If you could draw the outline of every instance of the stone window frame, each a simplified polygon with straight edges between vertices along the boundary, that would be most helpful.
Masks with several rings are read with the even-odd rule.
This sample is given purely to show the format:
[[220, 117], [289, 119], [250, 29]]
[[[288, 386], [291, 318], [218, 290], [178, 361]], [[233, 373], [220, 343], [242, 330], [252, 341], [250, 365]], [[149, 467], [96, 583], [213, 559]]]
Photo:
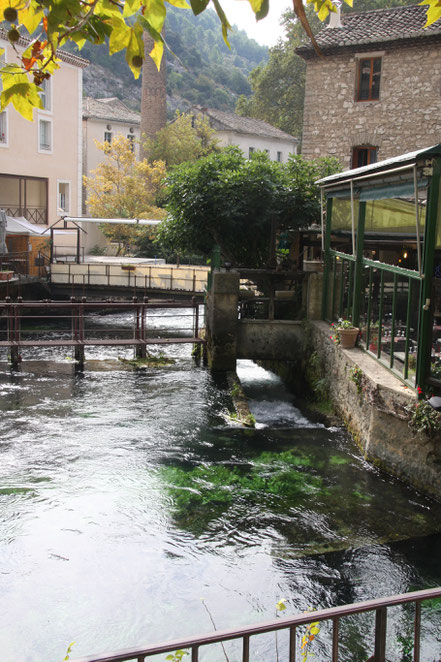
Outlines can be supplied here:
[[[358, 156], [362, 152], [367, 152], [367, 163], [362, 165], [369, 165], [378, 162], [378, 151], [380, 147], [368, 144], [364, 144], [362, 145], [353, 145], [351, 153], [351, 169], [359, 167], [363, 167], [356, 164], [356, 160]], [[372, 160], [372, 155], [374, 155], [376, 159]]]
[[[383, 78], [383, 64], [385, 51], [378, 51], [380, 52], [357, 53], [355, 56], [356, 68], [354, 97], [356, 103], [377, 103], [380, 101]], [[373, 98], [371, 97], [372, 81], [372, 76], [373, 70], [371, 73], [371, 77], [369, 89], [370, 98], [364, 99], [359, 99], [361, 72], [361, 62], [364, 60], [370, 60], [372, 62], [379, 59], [381, 63], [380, 74], [380, 82], [379, 86], [378, 97]], [[373, 69], [373, 63], [372, 65], [372, 71]]]

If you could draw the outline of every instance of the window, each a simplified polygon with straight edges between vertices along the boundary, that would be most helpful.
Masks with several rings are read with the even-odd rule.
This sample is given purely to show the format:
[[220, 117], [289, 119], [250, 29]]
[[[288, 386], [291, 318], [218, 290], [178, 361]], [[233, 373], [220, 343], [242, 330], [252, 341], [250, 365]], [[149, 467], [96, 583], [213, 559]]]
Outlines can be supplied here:
[[48, 120], [39, 119], [39, 151], [48, 152], [52, 151], [52, 123]]
[[249, 147], [249, 157], [250, 159], [253, 153], [254, 153], [255, 149], [254, 147]]
[[278, 162], [282, 162], [282, 152], [278, 151], [277, 154], [277, 160]]
[[131, 152], [134, 152], [134, 144], [135, 136], [131, 134], [128, 134], [127, 137], [130, 143], [130, 148]]
[[365, 101], [378, 100], [380, 91], [381, 65], [381, 57], [374, 58], [364, 58], [359, 60], [358, 67], [358, 77], [356, 99], [358, 101]]
[[109, 145], [112, 141], [112, 133], [108, 131], [105, 131], [104, 134], [104, 141], [109, 143]]
[[40, 98], [41, 98], [44, 110], [49, 111], [51, 110], [51, 79], [44, 79], [40, 85], [42, 92], [40, 92]]
[[15, 217], [24, 216], [28, 221], [38, 224], [47, 224], [48, 190], [48, 179], [32, 177], [24, 177], [9, 175], [0, 175], [0, 208], [5, 209], [7, 215]]
[[353, 148], [352, 153], [351, 167], [356, 168], [361, 167], [372, 164], [377, 162], [378, 147], [368, 146], [358, 146]]
[[69, 213], [70, 211], [70, 182], [64, 182], [58, 181], [58, 210], [62, 212]]

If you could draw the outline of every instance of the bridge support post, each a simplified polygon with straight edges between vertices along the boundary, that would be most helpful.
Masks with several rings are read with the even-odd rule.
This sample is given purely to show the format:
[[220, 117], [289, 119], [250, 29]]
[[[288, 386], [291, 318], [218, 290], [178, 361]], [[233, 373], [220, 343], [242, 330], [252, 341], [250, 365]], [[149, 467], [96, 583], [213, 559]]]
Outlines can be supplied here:
[[76, 345], [74, 348], [75, 368], [75, 372], [80, 372], [84, 371], [85, 353], [85, 349], [84, 345]]
[[144, 344], [139, 344], [135, 345], [135, 353], [136, 359], [142, 359], [146, 358], [146, 345]]
[[10, 349], [11, 364], [14, 371], [18, 370], [20, 365], [21, 359], [21, 357], [19, 353], [19, 348], [16, 346], [11, 346]]
[[238, 315], [239, 273], [232, 271], [225, 272], [214, 272], [211, 289], [207, 297], [207, 314], [206, 327], [208, 364], [212, 370], [221, 372], [234, 371], [236, 367]]

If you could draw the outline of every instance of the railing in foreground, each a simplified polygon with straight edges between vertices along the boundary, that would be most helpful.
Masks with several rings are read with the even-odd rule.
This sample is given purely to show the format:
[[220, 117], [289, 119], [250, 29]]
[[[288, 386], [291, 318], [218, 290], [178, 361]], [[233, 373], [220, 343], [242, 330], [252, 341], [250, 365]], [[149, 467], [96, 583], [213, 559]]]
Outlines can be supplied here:
[[375, 612], [375, 634], [373, 656], [366, 662], [386, 662], [387, 620], [387, 608], [414, 602], [415, 610], [413, 641], [413, 662], [420, 662], [421, 616], [421, 605], [423, 601], [441, 597], [441, 588], [435, 588], [347, 605], [300, 614], [291, 618], [274, 620], [264, 623], [241, 628], [219, 631], [206, 635], [175, 640], [160, 644], [152, 645], [130, 650], [124, 650], [107, 654], [78, 658], [71, 662], [145, 662], [146, 658], [179, 650], [191, 649], [191, 662], [199, 662], [199, 649], [203, 646], [234, 640], [242, 639], [242, 662], [250, 662], [250, 637], [257, 635], [285, 630], [289, 630], [289, 662], [295, 662], [297, 650], [297, 628], [316, 622], [332, 621], [332, 662], [339, 662], [339, 623], [341, 618], [367, 612]]

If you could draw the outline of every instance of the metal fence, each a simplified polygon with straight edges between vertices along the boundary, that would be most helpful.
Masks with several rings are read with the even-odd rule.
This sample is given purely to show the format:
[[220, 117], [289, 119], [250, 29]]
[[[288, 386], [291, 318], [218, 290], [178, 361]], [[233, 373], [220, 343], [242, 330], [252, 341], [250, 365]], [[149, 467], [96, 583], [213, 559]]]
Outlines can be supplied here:
[[332, 638], [330, 662], [339, 662], [340, 626], [341, 618], [371, 612], [375, 613], [374, 642], [372, 655], [367, 662], [386, 662], [387, 632], [387, 620], [388, 608], [412, 603], [414, 607], [413, 640], [413, 662], [420, 662], [422, 610], [422, 602], [441, 597], [441, 588], [435, 588], [347, 605], [304, 613], [290, 618], [274, 620], [264, 623], [221, 631], [195, 637], [189, 637], [159, 644], [151, 645], [99, 655], [93, 655], [75, 659], [71, 662], [144, 662], [147, 658], [157, 655], [171, 653], [177, 650], [191, 651], [191, 662], [199, 662], [200, 648], [234, 640], [241, 640], [242, 646], [241, 662], [250, 662], [250, 642], [254, 636], [272, 632], [289, 631], [289, 640], [287, 662], [294, 662], [304, 658], [302, 654], [305, 628], [316, 623], [330, 622], [332, 626]]
[[196, 267], [168, 265], [122, 264], [98, 264], [92, 263], [74, 264], [68, 263], [66, 264], [52, 264], [51, 269], [51, 283], [58, 285], [65, 285], [78, 288], [99, 287], [114, 287], [131, 288], [143, 290], [154, 290], [183, 291], [193, 293], [204, 293], [207, 286], [207, 276], [209, 271], [208, 267]]
[[[416, 371], [418, 355], [418, 313], [422, 278], [418, 272], [363, 258], [361, 275], [356, 288], [355, 283], [356, 260], [354, 256], [336, 251], [330, 249], [330, 274], [329, 287], [326, 293], [326, 318], [334, 322], [338, 318], [351, 319], [360, 329], [360, 345], [386, 367], [412, 386], [416, 386]], [[357, 310], [358, 322], [354, 320], [354, 310]]]
[[[139, 358], [146, 356], [146, 348], [151, 345], [166, 345], [188, 343], [197, 345], [204, 343], [200, 331], [200, 304], [194, 300], [183, 302], [158, 302], [150, 303], [147, 298], [139, 302], [136, 298], [127, 302], [103, 301], [87, 302], [84, 298], [79, 301], [72, 298], [70, 302], [50, 301], [23, 301], [19, 297], [17, 301], [0, 302], [0, 346], [10, 350], [11, 362], [16, 366], [21, 361], [20, 352], [23, 348], [42, 347], [73, 347], [76, 351], [76, 357], [82, 364], [84, 360], [84, 348], [89, 346], [134, 347]], [[159, 334], [151, 316], [152, 310], [166, 310], [170, 310], [175, 323], [168, 331], [166, 335]], [[94, 319], [91, 315], [117, 314], [127, 312], [132, 316], [127, 325], [100, 326], [92, 323]], [[183, 325], [181, 317], [186, 317]]]

